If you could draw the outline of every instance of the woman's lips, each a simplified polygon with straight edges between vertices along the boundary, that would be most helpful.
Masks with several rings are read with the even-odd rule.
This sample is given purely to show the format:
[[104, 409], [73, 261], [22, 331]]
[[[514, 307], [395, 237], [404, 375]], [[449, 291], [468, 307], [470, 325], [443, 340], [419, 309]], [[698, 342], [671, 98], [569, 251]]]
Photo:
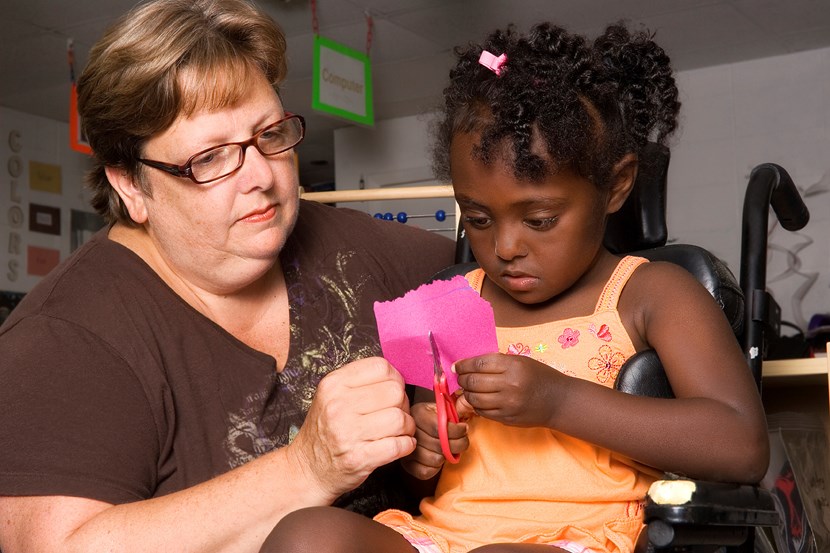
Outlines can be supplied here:
[[268, 221], [274, 218], [276, 214], [276, 205], [271, 205], [266, 208], [252, 212], [240, 219], [241, 222], [258, 223]]

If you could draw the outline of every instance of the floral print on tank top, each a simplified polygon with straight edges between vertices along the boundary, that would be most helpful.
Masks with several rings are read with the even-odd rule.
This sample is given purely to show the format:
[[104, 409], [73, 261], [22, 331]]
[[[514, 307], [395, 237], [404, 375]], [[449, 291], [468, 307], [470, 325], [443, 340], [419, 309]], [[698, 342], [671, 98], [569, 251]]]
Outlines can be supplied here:
[[[607, 324], [601, 324], [599, 332], [595, 323], [589, 323], [586, 329], [588, 334], [592, 336], [593, 340], [582, 340], [582, 347], [596, 347], [596, 354], [587, 360], [587, 368], [595, 374], [595, 381], [604, 384], [615, 381], [620, 369], [626, 360], [625, 354], [602, 342], [611, 340], [611, 335]], [[536, 359], [541, 362], [550, 363], [547, 355], [543, 356], [535, 355], [548, 353], [552, 344], [544, 342], [539, 342], [534, 345], [515, 342], [508, 345], [507, 349], [503, 353], [510, 355], [522, 355]], [[568, 327], [555, 340], [562, 349], [580, 346], [580, 330]], [[576, 374], [564, 367], [554, 367], [566, 374]]]
[[[628, 257], [621, 261], [606, 285], [596, 304], [594, 312], [588, 315], [521, 328], [498, 328], [500, 350], [507, 355], [524, 355], [546, 364], [565, 374], [596, 382], [609, 387], [613, 385], [623, 364], [634, 352], [633, 345], [623, 326], [616, 308], [621, 291], [634, 269], [645, 260], [638, 258]], [[474, 288], [480, 290], [483, 273], [472, 273], [468, 275]]]

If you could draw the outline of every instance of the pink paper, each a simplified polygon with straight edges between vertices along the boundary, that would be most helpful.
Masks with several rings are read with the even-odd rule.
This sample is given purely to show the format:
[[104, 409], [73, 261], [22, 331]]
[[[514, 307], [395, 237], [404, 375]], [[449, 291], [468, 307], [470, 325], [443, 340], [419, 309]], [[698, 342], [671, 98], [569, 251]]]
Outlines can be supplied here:
[[463, 276], [457, 276], [449, 280], [439, 280], [419, 287], [394, 300], [385, 302], [375, 302], [374, 308], [383, 355], [402, 375], [406, 383], [433, 389], [433, 360], [428, 335], [432, 330], [451, 393], [459, 388], [456, 375], [450, 371], [451, 365], [458, 360], [499, 351], [492, 306], [474, 290]]

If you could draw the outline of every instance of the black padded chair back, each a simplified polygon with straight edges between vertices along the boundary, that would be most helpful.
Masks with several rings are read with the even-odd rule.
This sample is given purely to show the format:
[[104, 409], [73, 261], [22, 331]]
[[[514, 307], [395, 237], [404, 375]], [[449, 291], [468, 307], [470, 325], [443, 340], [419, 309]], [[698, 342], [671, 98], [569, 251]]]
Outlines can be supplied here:
[[604, 246], [613, 253], [620, 254], [662, 246], [666, 244], [668, 235], [666, 221], [666, 203], [667, 177], [670, 158], [670, 153], [667, 147], [654, 143], [648, 143], [640, 156], [637, 178], [629, 196], [619, 211], [609, 216], [604, 239]]

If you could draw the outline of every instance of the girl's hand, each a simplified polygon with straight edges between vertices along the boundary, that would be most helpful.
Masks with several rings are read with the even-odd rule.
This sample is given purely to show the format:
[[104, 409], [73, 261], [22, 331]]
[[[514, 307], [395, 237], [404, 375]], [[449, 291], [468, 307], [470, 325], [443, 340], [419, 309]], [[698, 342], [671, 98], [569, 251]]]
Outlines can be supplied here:
[[[401, 461], [405, 470], [418, 479], [427, 480], [439, 473], [445, 461], [442, 451], [437, 426], [437, 411], [435, 403], [422, 402], [414, 404], [411, 409], [411, 413], [416, 425], [415, 436], [417, 443], [415, 450]], [[469, 448], [469, 441], [467, 435], [468, 428], [466, 423], [448, 423], [448, 433], [450, 440], [450, 448], [454, 454], [459, 454]]]
[[459, 417], [459, 420], [463, 422], [468, 420], [476, 415], [475, 408], [465, 399], [462, 388], [455, 392], [455, 403], [456, 411]]
[[[551, 427], [552, 416], [558, 403], [556, 396], [562, 392], [562, 385], [567, 377], [545, 364], [524, 356], [493, 353], [458, 361], [455, 366], [459, 384], [463, 389], [464, 400], [474, 409], [476, 414], [513, 426], [532, 427]], [[459, 401], [459, 417], [464, 409], [463, 404]]]

